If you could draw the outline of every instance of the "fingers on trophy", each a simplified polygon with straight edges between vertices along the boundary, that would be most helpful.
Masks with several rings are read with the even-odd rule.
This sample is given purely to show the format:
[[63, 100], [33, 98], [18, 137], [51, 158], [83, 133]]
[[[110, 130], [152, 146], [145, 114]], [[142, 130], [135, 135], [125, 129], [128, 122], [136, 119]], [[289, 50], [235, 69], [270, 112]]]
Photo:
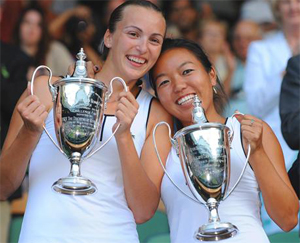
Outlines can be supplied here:
[[[157, 124], [153, 131], [153, 139], [156, 152], [160, 163], [163, 168], [166, 175], [174, 185], [178, 189], [186, 196], [199, 203], [204, 204], [209, 211], [209, 218], [208, 223], [199, 227], [194, 236], [198, 241], [216, 241], [229, 238], [235, 236], [238, 232], [238, 228], [230, 222], [222, 222], [219, 217], [218, 210], [218, 206], [222, 200], [225, 200], [235, 188], [240, 180], [245, 170], [250, 153], [250, 149], [249, 151], [245, 165], [238, 180], [227, 194], [230, 177], [230, 152], [231, 142], [233, 138], [233, 133], [226, 125], [219, 123], [209, 123], [206, 118], [204, 110], [201, 105], [199, 98], [195, 95], [193, 104], [194, 108], [192, 112], [192, 116], [194, 124], [183, 128], [175, 133], [172, 139], [169, 125], [165, 122], [161, 122]], [[187, 194], [175, 183], [166, 170], [161, 160], [156, 145], [155, 136], [156, 128], [161, 125], [167, 125], [169, 129], [169, 134], [172, 145], [175, 149], [180, 159], [182, 169], [188, 186], [194, 197], [194, 199]]]
[[119, 80], [123, 85], [126, 92], [127, 86], [122, 78], [116, 77], [111, 80], [109, 90], [104, 83], [96, 79], [88, 78], [86, 64], [85, 60], [86, 56], [82, 47], [80, 51], [77, 55], [77, 59], [74, 74], [61, 79], [51, 84], [52, 73], [50, 68], [46, 66], [40, 66], [34, 71], [31, 82], [31, 94], [33, 94], [34, 80], [35, 74], [41, 68], [46, 68], [49, 72], [48, 86], [52, 96], [53, 104], [53, 116], [57, 143], [51, 136], [44, 125], [44, 130], [56, 147], [67, 157], [71, 164], [71, 169], [68, 176], [57, 180], [52, 186], [53, 190], [59, 193], [71, 195], [86, 195], [94, 193], [98, 190], [96, 186], [91, 180], [82, 176], [80, 166], [82, 161], [88, 158], [101, 149], [104, 145], [108, 143], [118, 129], [119, 125], [106, 142], [96, 149], [95, 146], [100, 140], [100, 134], [106, 103], [113, 92], [112, 86], [113, 80]]

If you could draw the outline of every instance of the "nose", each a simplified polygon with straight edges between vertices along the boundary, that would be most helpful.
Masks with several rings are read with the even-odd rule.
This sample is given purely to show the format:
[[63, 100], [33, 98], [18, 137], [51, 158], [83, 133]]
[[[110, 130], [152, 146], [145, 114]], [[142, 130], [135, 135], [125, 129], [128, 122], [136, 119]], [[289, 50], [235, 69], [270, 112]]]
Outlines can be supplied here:
[[185, 89], [186, 87], [186, 83], [179, 77], [174, 77], [173, 86], [174, 84], [174, 92], [178, 93]]
[[145, 53], [147, 50], [147, 40], [146, 40], [142, 38], [141, 38], [137, 44], [136, 49], [141, 53]]

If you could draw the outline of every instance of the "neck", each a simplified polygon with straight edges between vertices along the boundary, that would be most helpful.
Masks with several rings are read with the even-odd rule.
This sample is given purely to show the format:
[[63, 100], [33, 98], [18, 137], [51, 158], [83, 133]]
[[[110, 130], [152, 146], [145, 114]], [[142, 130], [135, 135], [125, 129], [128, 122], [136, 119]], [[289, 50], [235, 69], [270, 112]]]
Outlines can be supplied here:
[[22, 45], [21, 48], [26, 54], [32, 57], [36, 55], [37, 51], [37, 47], [33, 45]]
[[[102, 81], [110, 90], [110, 85], [113, 78], [118, 77], [122, 78], [125, 82], [128, 89], [134, 96], [138, 93], [139, 88], [136, 85], [137, 80], [128, 80], [121, 75], [115, 70], [114, 70], [105, 63], [104, 64], [100, 72], [96, 74], [95, 79]], [[114, 81], [113, 82], [113, 93], [111, 96], [111, 101], [115, 101], [117, 97], [118, 93], [124, 91], [124, 87], [122, 83], [120, 81], [116, 80]]]
[[300, 29], [299, 25], [285, 25], [287, 26], [283, 26], [283, 31], [288, 43], [290, 46], [291, 47], [298, 44], [299, 46], [300, 33]]

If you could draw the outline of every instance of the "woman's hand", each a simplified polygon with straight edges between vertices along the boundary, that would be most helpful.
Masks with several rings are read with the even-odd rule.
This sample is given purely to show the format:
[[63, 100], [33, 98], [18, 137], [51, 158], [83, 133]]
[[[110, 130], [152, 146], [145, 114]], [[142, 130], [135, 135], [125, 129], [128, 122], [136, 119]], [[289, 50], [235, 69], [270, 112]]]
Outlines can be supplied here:
[[114, 135], [117, 137], [121, 137], [122, 135], [130, 133], [130, 128], [133, 121], [138, 112], [139, 105], [135, 98], [130, 91], [122, 91], [118, 96], [118, 102], [115, 115], [116, 115], [117, 119], [116, 125], [115, 123], [113, 127], [113, 131], [115, 130], [118, 124], [120, 124], [120, 126], [116, 134]]
[[250, 144], [252, 154], [256, 151], [263, 148], [262, 142], [263, 126], [263, 121], [253, 116], [249, 115], [236, 114], [235, 117], [237, 118], [241, 125], [241, 129], [243, 138], [246, 144], [245, 150], [246, 149], [248, 148], [248, 144]]
[[17, 110], [19, 113], [24, 123], [24, 126], [30, 133], [39, 135], [42, 133], [43, 129], [44, 122], [48, 115], [45, 105], [41, 103], [38, 97], [30, 94], [30, 86], [29, 84], [27, 88], [28, 92], [28, 96], [17, 106]]

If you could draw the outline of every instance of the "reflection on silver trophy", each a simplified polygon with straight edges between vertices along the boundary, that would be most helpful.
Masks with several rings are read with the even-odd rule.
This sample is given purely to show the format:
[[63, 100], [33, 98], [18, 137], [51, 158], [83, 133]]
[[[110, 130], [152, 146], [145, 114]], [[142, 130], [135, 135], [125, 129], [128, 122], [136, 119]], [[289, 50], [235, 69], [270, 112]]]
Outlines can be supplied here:
[[48, 84], [53, 100], [53, 111], [56, 137], [58, 142], [58, 145], [49, 134], [44, 126], [44, 130], [52, 141], [61, 152], [68, 158], [71, 163], [71, 169], [68, 176], [60, 179], [54, 183], [52, 187], [56, 192], [73, 195], [85, 195], [94, 193], [97, 189], [93, 182], [86, 178], [81, 176], [80, 165], [83, 159], [86, 159], [102, 148], [114, 135], [118, 128], [114, 132], [110, 138], [98, 148], [94, 149], [95, 145], [100, 139], [100, 132], [102, 125], [103, 116], [106, 104], [112, 93], [112, 84], [114, 80], [119, 80], [123, 85], [125, 90], [127, 90], [126, 84], [122, 79], [117, 77], [111, 80], [109, 93], [107, 87], [103, 82], [93, 79], [87, 77], [86, 63], [84, 60], [86, 57], [82, 47], [80, 51], [77, 55], [77, 60], [74, 73], [73, 75], [59, 80], [51, 85], [52, 72], [47, 66], [39, 66], [33, 74], [31, 82], [31, 94], [33, 94], [33, 85], [36, 72], [41, 68], [45, 68], [50, 72]]
[[201, 241], [216, 241], [233, 237], [238, 232], [238, 228], [234, 225], [228, 222], [221, 222], [218, 213], [218, 206], [221, 201], [227, 198], [237, 185], [240, 180], [247, 165], [247, 161], [239, 178], [229, 193], [225, 195], [228, 189], [230, 177], [230, 145], [233, 135], [228, 127], [219, 123], [208, 123], [203, 110], [201, 106], [201, 102], [196, 95], [194, 98], [194, 107], [192, 115], [194, 124], [179, 130], [170, 140], [180, 159], [181, 165], [185, 178], [190, 190], [195, 198], [190, 197], [182, 189], [178, 187], [169, 175], [164, 166], [160, 158], [155, 141], [155, 134], [157, 127], [164, 124], [168, 126], [169, 130], [169, 134], [172, 134], [168, 124], [164, 122], [158, 123], [154, 129], [153, 134], [153, 140], [158, 158], [166, 174], [177, 189], [193, 200], [205, 205], [209, 211], [209, 219], [207, 224], [201, 226], [195, 234], [195, 238]]

